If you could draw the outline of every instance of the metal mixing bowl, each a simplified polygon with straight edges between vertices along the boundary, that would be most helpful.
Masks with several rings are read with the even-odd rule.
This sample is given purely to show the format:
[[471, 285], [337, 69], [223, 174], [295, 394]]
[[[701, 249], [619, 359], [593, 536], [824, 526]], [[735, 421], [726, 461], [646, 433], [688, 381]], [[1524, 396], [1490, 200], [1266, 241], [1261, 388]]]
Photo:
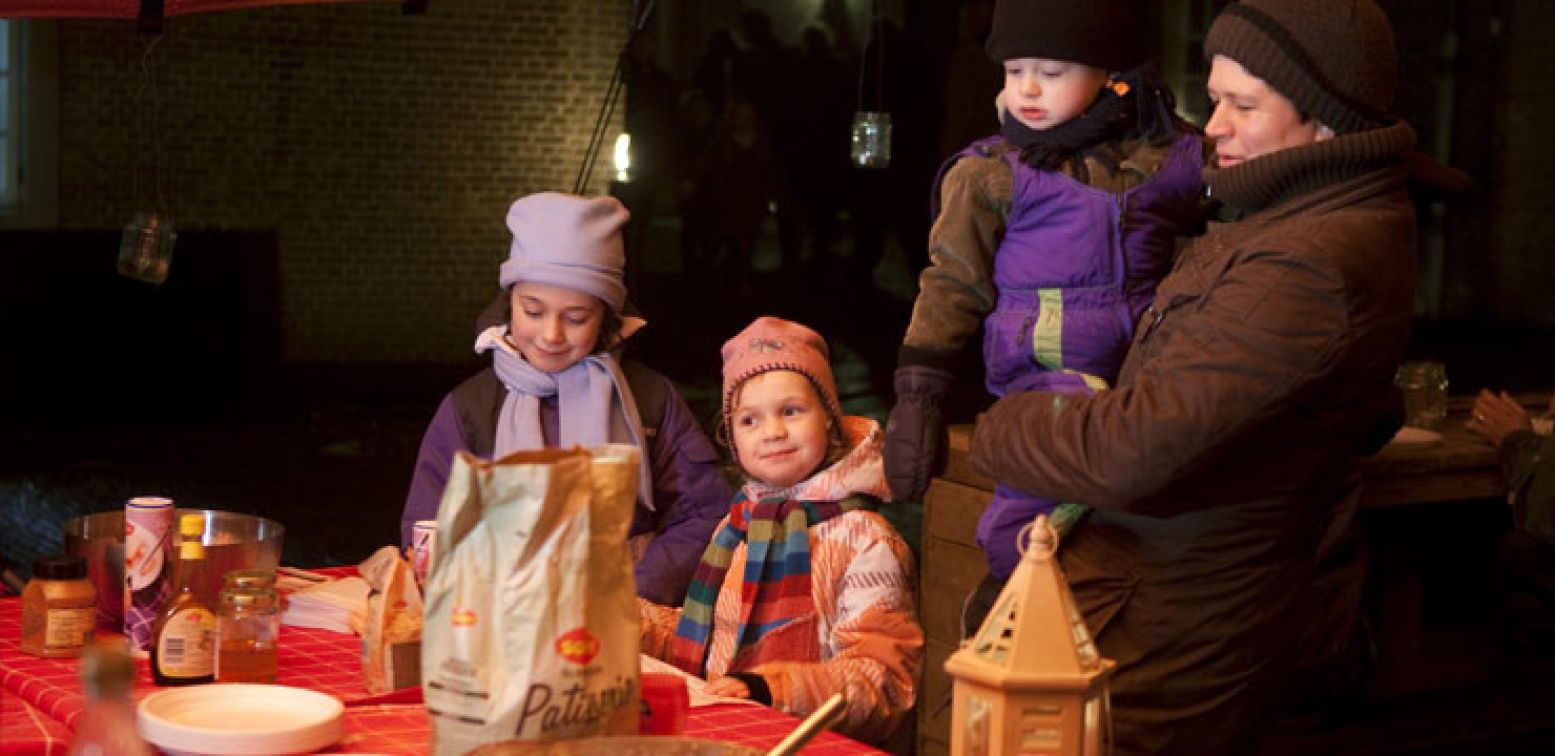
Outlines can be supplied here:
[[[275, 569], [279, 564], [285, 527], [276, 521], [253, 515], [214, 510], [176, 509], [174, 521], [175, 534], [169, 543], [176, 542], [176, 522], [184, 514], [202, 514], [205, 519], [205, 531], [202, 541], [206, 547], [206, 592], [213, 599], [219, 593], [225, 572], [240, 569]], [[122, 624], [125, 557], [124, 552], [125, 526], [123, 509], [74, 517], [62, 524], [66, 552], [87, 559], [88, 574], [98, 593], [98, 623], [118, 629]]]

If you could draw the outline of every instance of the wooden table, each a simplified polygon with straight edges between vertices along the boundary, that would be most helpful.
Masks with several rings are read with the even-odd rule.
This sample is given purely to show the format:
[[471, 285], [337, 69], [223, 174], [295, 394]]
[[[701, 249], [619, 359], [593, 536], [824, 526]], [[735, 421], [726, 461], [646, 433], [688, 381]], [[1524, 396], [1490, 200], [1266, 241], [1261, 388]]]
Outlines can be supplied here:
[[[329, 751], [335, 753], [424, 754], [430, 751], [430, 728], [418, 687], [378, 696], [369, 695], [361, 682], [359, 638], [355, 635], [284, 626], [280, 643], [278, 683], [322, 691], [341, 699], [345, 706], [342, 739]], [[20, 652], [20, 598], [0, 598], [0, 754], [66, 754], [70, 735], [85, 703], [77, 673], [77, 659], [41, 659]], [[727, 704], [691, 708], [684, 736], [739, 744], [767, 751], [799, 724], [797, 719], [766, 706]], [[803, 753], [824, 756], [868, 756], [883, 752], [833, 732], [823, 732], [808, 744]], [[146, 662], [140, 661], [131, 697], [135, 702], [155, 691]]]
[[[969, 453], [972, 424], [952, 427], [946, 474], [932, 482], [924, 501], [920, 580], [921, 612], [926, 639], [926, 664], [918, 717], [918, 753], [923, 756], [947, 755], [950, 707], [939, 705], [948, 699], [950, 684], [942, 665], [964, 635], [959, 623], [964, 600], [987, 574], [983, 553], [975, 541], [975, 526], [991, 496], [994, 482], [973, 470]], [[1360, 506], [1369, 510], [1503, 496], [1507, 491], [1498, 467], [1496, 451], [1486, 440], [1464, 428], [1472, 397], [1451, 398], [1440, 443], [1425, 445], [1391, 444], [1363, 463], [1364, 485]], [[1406, 569], [1393, 569], [1372, 577], [1387, 584], [1382, 593], [1388, 605], [1379, 613], [1392, 620], [1377, 629], [1401, 667], [1407, 667], [1417, 655], [1420, 641], [1416, 622], [1420, 603], [1418, 579]], [[1549, 393], [1518, 396], [1534, 412], [1542, 412]]]

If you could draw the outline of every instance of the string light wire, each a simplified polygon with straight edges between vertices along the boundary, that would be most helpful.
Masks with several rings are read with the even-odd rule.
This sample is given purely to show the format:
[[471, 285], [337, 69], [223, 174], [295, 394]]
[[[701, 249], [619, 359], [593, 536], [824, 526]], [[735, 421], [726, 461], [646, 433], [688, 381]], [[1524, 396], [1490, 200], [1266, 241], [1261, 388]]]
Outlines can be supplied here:
[[636, 37], [643, 32], [655, 4], [654, 0], [639, 1], [634, 3], [633, 22], [627, 38], [616, 58], [615, 66], [586, 148], [584, 158], [573, 187], [573, 194], [584, 194], [593, 169], [624, 81], [625, 62], [631, 46]]

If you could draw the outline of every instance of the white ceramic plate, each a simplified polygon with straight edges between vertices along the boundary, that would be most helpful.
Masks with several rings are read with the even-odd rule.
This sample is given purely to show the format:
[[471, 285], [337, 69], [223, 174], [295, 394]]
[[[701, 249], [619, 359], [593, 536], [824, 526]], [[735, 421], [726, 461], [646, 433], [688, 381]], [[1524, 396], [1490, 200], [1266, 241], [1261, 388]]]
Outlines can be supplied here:
[[341, 736], [343, 704], [335, 697], [307, 689], [276, 685], [230, 683], [186, 687], [156, 692], [142, 700], [138, 708], [138, 726], [144, 739], [173, 756], [200, 754], [242, 755], [307, 753], [335, 743]]

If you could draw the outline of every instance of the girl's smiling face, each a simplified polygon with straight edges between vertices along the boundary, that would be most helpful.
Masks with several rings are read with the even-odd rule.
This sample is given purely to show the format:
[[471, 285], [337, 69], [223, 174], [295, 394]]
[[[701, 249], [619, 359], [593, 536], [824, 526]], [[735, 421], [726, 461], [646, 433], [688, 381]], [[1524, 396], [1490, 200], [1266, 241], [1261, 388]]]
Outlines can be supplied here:
[[786, 370], [771, 370], [748, 379], [736, 390], [730, 414], [731, 435], [739, 463], [748, 475], [776, 488], [785, 488], [801, 482], [815, 473], [825, 459], [828, 448], [830, 421], [829, 414], [810, 380], [801, 374]]
[[562, 287], [532, 282], [520, 282], [512, 287], [509, 341], [533, 367], [548, 372], [561, 372], [595, 351], [605, 312], [604, 302], [592, 295]]

